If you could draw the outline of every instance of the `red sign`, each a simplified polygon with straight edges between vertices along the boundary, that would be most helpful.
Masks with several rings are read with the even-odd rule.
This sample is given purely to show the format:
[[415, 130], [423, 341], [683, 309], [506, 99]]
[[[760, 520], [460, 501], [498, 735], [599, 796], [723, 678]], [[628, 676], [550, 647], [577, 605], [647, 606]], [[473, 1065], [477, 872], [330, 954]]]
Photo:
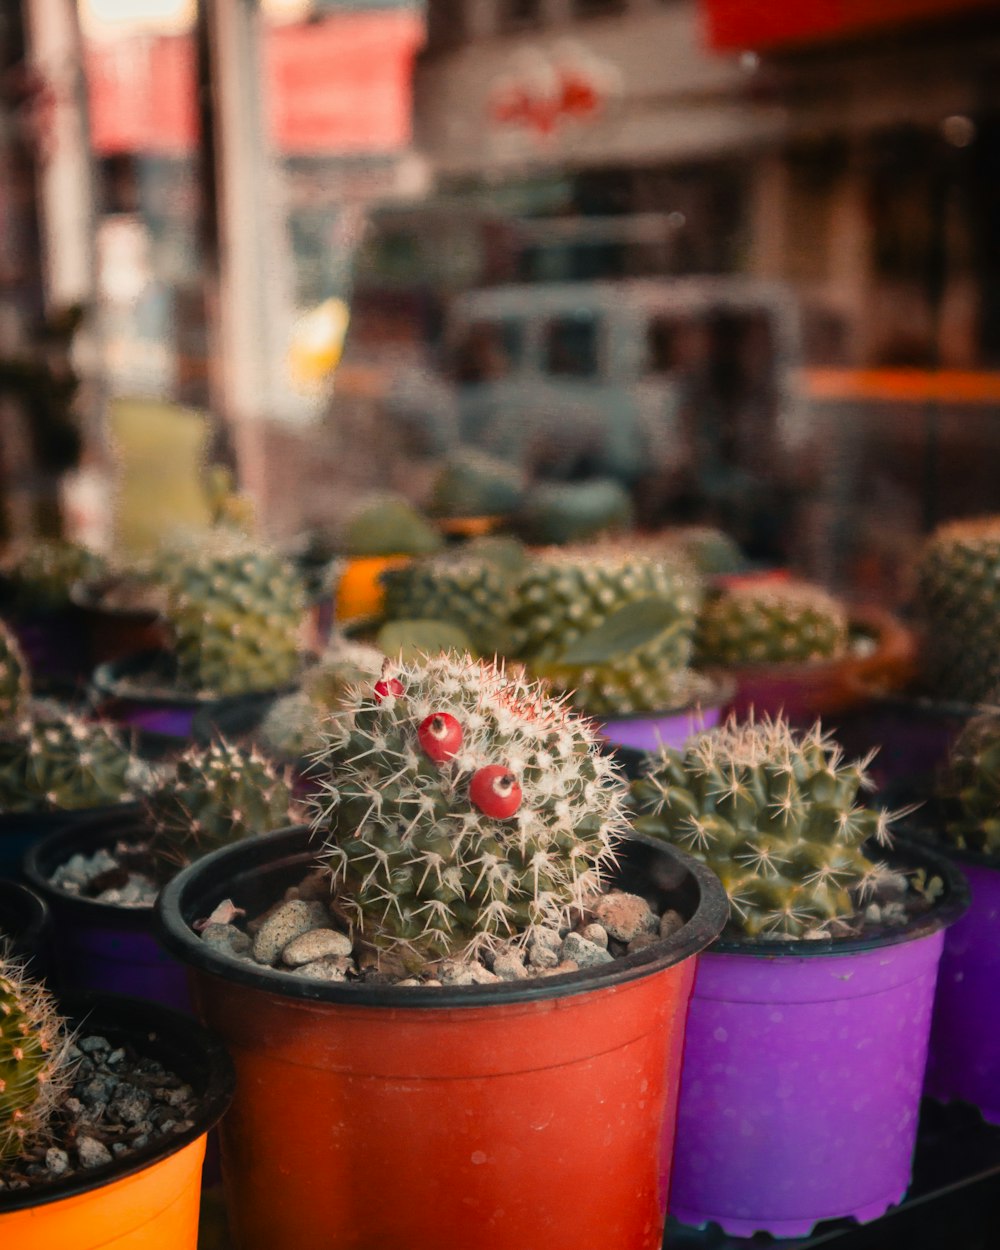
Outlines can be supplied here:
[[113, 41], [89, 43], [85, 51], [92, 148], [100, 156], [139, 151], [166, 154], [183, 154], [195, 149], [198, 134], [197, 79], [194, 38], [189, 35], [169, 36], [134, 36]]
[[570, 53], [553, 56], [536, 49], [495, 83], [489, 95], [488, 110], [493, 124], [523, 128], [543, 137], [550, 135], [564, 122], [589, 122], [600, 115], [609, 99], [620, 91], [620, 79], [614, 67], [583, 51], [571, 48]]
[[766, 49], [822, 42], [871, 30], [910, 24], [916, 21], [944, 17], [968, 10], [994, 6], [996, 0], [701, 0], [710, 44], [715, 49]]
[[420, 11], [406, 8], [370, 12], [334, 14], [319, 22], [273, 28], [267, 33], [263, 50], [271, 140], [282, 153], [329, 155], [394, 151], [409, 144], [411, 136], [411, 80], [413, 59], [424, 38], [424, 21]]

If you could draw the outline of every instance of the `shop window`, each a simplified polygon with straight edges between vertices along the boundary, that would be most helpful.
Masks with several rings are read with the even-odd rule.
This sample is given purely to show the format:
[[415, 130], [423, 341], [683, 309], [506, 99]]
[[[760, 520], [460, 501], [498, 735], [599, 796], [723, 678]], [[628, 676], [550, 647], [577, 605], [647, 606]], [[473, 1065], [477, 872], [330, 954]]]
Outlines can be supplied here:
[[679, 346], [678, 339], [682, 326], [673, 318], [660, 316], [652, 318], [648, 324], [646, 340], [647, 354], [647, 368], [650, 373], [661, 375], [668, 375], [676, 372], [679, 366]]
[[495, 320], [481, 320], [470, 323], [456, 348], [454, 358], [455, 379], [461, 384], [478, 384], [495, 381], [507, 375], [520, 364], [523, 354], [524, 331], [523, 322], [510, 318]]
[[576, 313], [553, 318], [547, 323], [544, 333], [544, 369], [549, 375], [591, 378], [598, 374], [599, 320], [591, 313]]

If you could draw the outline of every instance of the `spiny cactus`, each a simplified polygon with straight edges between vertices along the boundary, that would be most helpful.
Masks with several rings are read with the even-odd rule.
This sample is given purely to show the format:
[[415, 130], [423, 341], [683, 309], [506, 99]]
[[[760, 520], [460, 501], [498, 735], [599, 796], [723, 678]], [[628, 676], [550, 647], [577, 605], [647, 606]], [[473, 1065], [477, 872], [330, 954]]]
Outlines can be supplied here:
[[144, 799], [143, 806], [153, 832], [151, 843], [154, 854], [170, 862], [185, 863], [249, 835], [271, 831], [288, 824], [291, 793], [276, 768], [254, 749], [246, 750], [219, 738], [206, 748], [192, 747], [177, 760], [175, 772]]
[[609, 478], [575, 483], [549, 482], [539, 483], [529, 491], [518, 518], [518, 529], [529, 542], [544, 545], [559, 545], [583, 542], [601, 535], [626, 530], [632, 524], [633, 511], [629, 493], [617, 482]]
[[434, 481], [429, 507], [432, 514], [442, 517], [457, 518], [505, 515], [515, 512], [521, 504], [525, 487], [524, 478], [518, 469], [505, 461], [496, 459], [478, 450], [465, 448], [454, 452], [446, 458]]
[[614, 861], [614, 845], [627, 828], [624, 787], [611, 760], [600, 754], [591, 728], [535, 686], [507, 676], [500, 668], [465, 657], [436, 657], [414, 665], [390, 664], [379, 681], [355, 698], [340, 718], [332, 720], [316, 771], [323, 791], [313, 800], [314, 830], [328, 838], [325, 855], [345, 907], [365, 939], [381, 948], [408, 947], [422, 957], [468, 953], [527, 936], [535, 925], [556, 923], [600, 888], [605, 869]]
[[386, 494], [373, 496], [364, 501], [349, 520], [344, 530], [342, 544], [346, 554], [356, 557], [391, 555], [419, 555], [430, 554], [442, 548], [443, 538], [411, 504], [401, 497]]
[[179, 681], [186, 689], [226, 696], [287, 685], [296, 676], [300, 665], [298, 633], [305, 610], [304, 584], [291, 563], [272, 552], [258, 550], [237, 540], [191, 551], [178, 560], [168, 583], [168, 617], [173, 633]]
[[805, 662], [837, 658], [846, 651], [848, 643], [848, 620], [845, 608], [822, 588], [804, 583], [765, 583], [736, 586], [709, 598], [700, 616], [696, 638], [697, 664], [731, 666], [776, 663]]
[[68, 1042], [64, 1025], [49, 994], [42, 986], [28, 979], [19, 963], [5, 954], [0, 946], [0, 1161], [18, 1156], [38, 1138], [44, 1135], [50, 1115], [65, 1093], [71, 1069], [67, 1056]]
[[81, 545], [62, 539], [34, 539], [12, 551], [5, 564], [5, 571], [13, 592], [15, 606], [19, 611], [45, 613], [59, 611], [69, 606], [71, 587], [78, 581], [90, 581], [104, 574], [106, 565], [102, 557]]
[[385, 589], [384, 614], [388, 620], [436, 620], [455, 625], [465, 633], [475, 650], [487, 657], [505, 651], [509, 645], [509, 622], [512, 600], [516, 585], [516, 576], [501, 565], [490, 561], [442, 555], [438, 557], [386, 571], [381, 579]]
[[925, 680], [929, 690], [940, 697], [975, 703], [985, 700], [1000, 684], [1000, 515], [952, 521], [939, 527], [927, 542], [918, 561], [916, 607], [924, 629], [923, 662]]
[[116, 731], [106, 724], [88, 722], [68, 711], [48, 706], [32, 709], [32, 714], [9, 726], [0, 736], [0, 812], [26, 812], [50, 810], [74, 810], [127, 801], [142, 768]]
[[970, 720], [952, 746], [947, 763], [937, 781], [936, 794], [945, 804], [944, 832], [948, 841], [960, 848], [993, 855], [1000, 852], [1000, 712], [986, 712]]
[[28, 666], [13, 632], [0, 620], [0, 727], [7, 725], [21, 717], [26, 710], [30, 689]]
[[744, 571], [747, 566], [747, 561], [735, 540], [723, 531], [709, 526], [692, 525], [666, 530], [660, 539], [666, 546], [675, 550], [692, 563], [695, 569], [703, 575], [734, 574]]
[[890, 815], [859, 803], [859, 792], [870, 787], [866, 760], [844, 763], [841, 750], [817, 725], [809, 732], [795, 735], [783, 720], [739, 724], [733, 719], [719, 729], [694, 736], [682, 751], [666, 748], [650, 759], [647, 775], [632, 784], [633, 800], [638, 812], [637, 830], [674, 843], [708, 865], [722, 881], [732, 905], [729, 932], [759, 938], [823, 936], [832, 922], [850, 918], [878, 883], [886, 868], [867, 857], [864, 847], [869, 838], [886, 845]]

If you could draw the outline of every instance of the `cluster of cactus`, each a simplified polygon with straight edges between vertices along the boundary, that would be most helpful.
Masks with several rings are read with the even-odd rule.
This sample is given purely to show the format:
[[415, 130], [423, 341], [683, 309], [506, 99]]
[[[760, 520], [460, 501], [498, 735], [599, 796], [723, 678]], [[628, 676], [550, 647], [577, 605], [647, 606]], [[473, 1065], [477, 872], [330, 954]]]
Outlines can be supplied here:
[[288, 685], [300, 668], [299, 633], [305, 609], [304, 585], [293, 565], [275, 553], [255, 548], [238, 540], [231, 544], [213, 544], [184, 553], [168, 576], [168, 617], [172, 631], [179, 683], [186, 689], [226, 696]]
[[284, 760], [301, 760], [319, 748], [323, 724], [329, 715], [340, 710], [357, 687], [371, 684], [380, 672], [384, 657], [381, 651], [365, 644], [352, 642], [339, 636], [334, 638], [322, 657], [303, 674], [302, 688], [276, 700], [261, 723], [260, 736], [265, 747]]
[[0, 726], [5, 726], [20, 719], [26, 713], [30, 689], [30, 682], [28, 666], [15, 636], [9, 627], [0, 620]]
[[75, 583], [93, 580], [103, 575], [107, 566], [101, 556], [81, 545], [64, 539], [33, 539], [21, 548], [14, 551], [6, 564], [5, 573], [11, 588], [15, 608], [23, 612], [44, 613], [60, 611], [69, 606], [71, 589]]
[[517, 579], [496, 561], [472, 557], [442, 555], [386, 571], [381, 578], [385, 590], [384, 615], [388, 620], [439, 621], [455, 625], [464, 633], [474, 650], [484, 655], [492, 655], [507, 650], [509, 643], [509, 618]]
[[866, 855], [866, 842], [888, 843], [889, 815], [860, 803], [859, 794], [869, 787], [865, 761], [844, 762], [840, 748], [816, 725], [811, 731], [797, 735], [781, 720], [737, 724], [733, 719], [719, 729], [694, 736], [681, 751], [666, 747], [650, 759], [647, 774], [632, 784], [637, 831], [672, 842], [705, 863], [721, 880], [731, 903], [729, 933], [754, 938], [816, 937], [829, 933], [832, 922], [850, 920], [879, 882], [886, 868]]
[[624, 531], [631, 526], [633, 515], [631, 499], [627, 491], [616, 481], [609, 479], [596, 479], [577, 483], [545, 482], [537, 484], [527, 494], [518, 518], [518, 527], [527, 541], [542, 545], [563, 545], [583, 542], [606, 534]]
[[776, 583], [737, 585], [708, 597], [699, 619], [696, 640], [697, 663], [706, 666], [724, 666], [817, 661], [837, 658], [846, 652], [849, 639], [848, 616], [842, 604], [821, 588], [805, 583]]
[[[685, 570], [662, 560], [608, 551], [553, 554], [535, 561], [522, 578], [512, 622], [518, 652], [535, 672], [572, 693], [573, 705], [593, 715], [622, 716], [636, 712], [668, 709], [689, 702], [697, 681], [688, 667], [700, 598], [700, 586]], [[601, 630], [608, 632], [607, 644], [577, 660], [574, 647]], [[627, 627], [630, 617], [649, 618], [651, 627], [636, 634]]]
[[523, 499], [525, 487], [523, 476], [517, 468], [475, 449], [463, 449], [448, 456], [442, 465], [433, 484], [429, 506], [432, 514], [448, 518], [462, 518], [478, 516], [502, 516], [516, 512]]
[[0, 734], [0, 812], [27, 812], [51, 810], [74, 810], [127, 801], [142, 768], [116, 730], [105, 724], [88, 722], [68, 711], [51, 706], [33, 708], [31, 716], [9, 725]]
[[993, 855], [1000, 852], [1000, 712], [991, 711], [972, 718], [952, 746], [947, 763], [937, 780], [936, 796], [944, 802], [944, 832], [948, 841], [960, 848]]
[[706, 576], [741, 573], [747, 568], [747, 561], [736, 541], [723, 531], [713, 527], [692, 525], [668, 530], [661, 537], [667, 546], [689, 561], [697, 572]]
[[1000, 515], [952, 521], [939, 527], [928, 540], [920, 556], [917, 572], [916, 607], [924, 630], [923, 661], [925, 680], [930, 691], [942, 697], [973, 703], [984, 701], [1000, 684]]
[[536, 925], [559, 923], [601, 888], [605, 870], [613, 863], [615, 842], [627, 831], [626, 791], [614, 763], [600, 752], [590, 727], [534, 685], [512, 677], [496, 666], [467, 657], [435, 657], [414, 665], [389, 663], [380, 680], [353, 698], [342, 716], [331, 721], [315, 774], [320, 788], [313, 802], [315, 831], [327, 838], [325, 854], [343, 905], [364, 939], [379, 948], [398, 948], [420, 958], [471, 953], [528, 937]]
[[440, 549], [443, 544], [442, 536], [408, 501], [401, 497], [387, 494], [368, 497], [346, 522], [342, 537], [342, 546], [345, 553], [353, 557], [430, 554]]
[[27, 978], [21, 965], [0, 950], [0, 1161], [16, 1157], [44, 1133], [51, 1114], [64, 1095], [71, 1070], [67, 1032], [50, 996], [43, 987]]
[[142, 800], [152, 833], [151, 846], [155, 855], [168, 862], [185, 863], [249, 835], [275, 830], [288, 823], [291, 795], [288, 787], [273, 765], [254, 749], [245, 750], [220, 738], [207, 747], [191, 747], [177, 760], [175, 770]]

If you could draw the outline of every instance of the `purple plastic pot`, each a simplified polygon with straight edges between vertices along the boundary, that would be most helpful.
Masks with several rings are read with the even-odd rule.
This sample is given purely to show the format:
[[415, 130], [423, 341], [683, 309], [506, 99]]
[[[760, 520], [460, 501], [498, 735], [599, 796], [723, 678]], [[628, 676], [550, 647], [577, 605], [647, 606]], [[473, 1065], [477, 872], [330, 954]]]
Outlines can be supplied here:
[[700, 958], [689, 1016], [680, 1097], [670, 1212], [679, 1222], [700, 1226], [714, 1220], [730, 1235], [805, 1236], [818, 1221], [844, 1217], [873, 1220], [902, 1199], [909, 1185], [937, 971], [947, 925], [955, 921], [969, 901], [962, 877], [946, 860], [922, 849], [901, 846], [893, 858], [899, 868], [927, 865], [946, 882], [944, 894], [932, 911], [880, 939], [772, 943], [721, 941]]
[[62, 611], [34, 614], [14, 614], [9, 621], [36, 681], [50, 681], [74, 683], [85, 678], [88, 670], [88, 659], [86, 642], [77, 610], [71, 606]]
[[935, 1002], [926, 1087], [926, 1093], [943, 1101], [958, 1099], [977, 1105], [988, 1123], [1000, 1124], [1000, 859], [970, 852], [948, 851], [959, 863], [969, 883], [971, 902], [969, 910], [946, 934]]
[[657, 713], [609, 719], [600, 726], [601, 736], [612, 746], [645, 752], [658, 750], [661, 746], [680, 749], [689, 737], [698, 732], [714, 728], [719, 724], [733, 697], [735, 686], [729, 679], [722, 678], [713, 681], [713, 689], [707, 697], [688, 706]]
[[78, 853], [89, 855], [122, 839], [140, 841], [145, 835], [138, 806], [132, 805], [117, 814], [56, 831], [31, 848], [25, 858], [24, 874], [32, 888], [45, 900], [53, 917], [56, 978], [63, 987], [128, 995], [190, 1012], [191, 1008], [184, 968], [166, 953], [153, 935], [153, 907], [120, 907], [77, 896], [52, 885], [50, 877], [56, 869]]

